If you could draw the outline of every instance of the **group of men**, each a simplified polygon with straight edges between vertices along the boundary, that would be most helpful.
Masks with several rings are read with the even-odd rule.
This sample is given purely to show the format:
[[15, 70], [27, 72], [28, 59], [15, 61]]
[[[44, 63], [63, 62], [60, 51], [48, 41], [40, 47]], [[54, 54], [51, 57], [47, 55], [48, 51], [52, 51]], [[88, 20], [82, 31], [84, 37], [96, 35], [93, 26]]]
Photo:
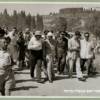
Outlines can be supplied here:
[[[22, 31], [17, 33], [16, 28], [13, 28], [12, 32], [8, 33], [10, 34], [5, 34], [3, 38], [2, 39], [2, 44], [0, 52], [0, 79], [3, 81], [0, 81], [0, 90], [2, 95], [10, 95], [10, 90], [13, 85], [11, 84], [14, 83], [14, 74], [12, 70], [12, 67], [16, 62], [19, 68], [19, 71], [23, 69], [25, 65], [28, 68], [30, 68], [30, 74], [31, 78], [40, 83], [44, 83], [43, 82], [48, 80], [51, 84], [56, 77], [54, 70], [55, 70], [54, 64], [56, 61], [56, 70], [58, 75], [64, 74], [65, 67], [67, 70], [66, 74], [68, 74], [68, 77], [71, 78], [73, 77], [73, 72], [76, 71], [76, 75], [79, 81], [86, 81], [86, 78], [90, 75], [94, 75], [94, 70], [93, 63], [94, 57], [95, 59], [94, 48], [95, 48], [92, 41], [89, 38], [90, 34], [88, 32], [84, 33], [84, 38], [82, 39], [79, 31], [76, 31], [74, 35], [72, 36], [68, 35], [68, 33], [63, 31], [59, 32], [58, 36], [55, 36], [53, 32], [49, 31], [45, 31], [44, 34], [40, 31], [38, 31], [38, 30], [32, 33], [31, 34], [28, 28], [27, 28], [24, 33]], [[41, 76], [41, 72], [43, 71], [45, 75], [45, 79], [42, 79]], [[35, 68], [36, 70], [36, 78], [35, 75]], [[17, 60], [16, 58], [17, 56]]]
[[[50, 83], [52, 83], [54, 79], [55, 76], [56, 78], [54, 71], [53, 62], [56, 61], [57, 63], [57, 73], [59, 74], [63, 74], [64, 72], [65, 67], [67, 68], [68, 72], [68, 77], [71, 78], [72, 78], [73, 73], [73, 69], [77, 70], [76, 71], [76, 74], [79, 81], [85, 81], [87, 76], [94, 75], [95, 71], [94, 70], [95, 68], [93, 67], [94, 53], [94, 47], [95, 49], [93, 42], [89, 39], [89, 35], [90, 35], [88, 32], [84, 33], [84, 37], [85, 38], [81, 39], [81, 35], [79, 31], [76, 31], [74, 36], [70, 38], [66, 32], [60, 32], [60, 34], [59, 36], [54, 38], [52, 32], [48, 32], [45, 39], [41, 37], [41, 33], [40, 31], [36, 31], [34, 36], [30, 39], [28, 46], [28, 50], [30, 50], [30, 69], [31, 77], [34, 78], [34, 69], [37, 63], [39, 74], [38, 72], [38, 76], [42, 76], [40, 75], [39, 75], [41, 71], [40, 72], [41, 68], [42, 64], [43, 64], [46, 75], [47, 76], [46, 79], [48, 79]], [[40, 77], [38, 77], [38, 79], [40, 83]], [[85, 76], [84, 77], [84, 73], [83, 75], [84, 71], [85, 72]]]

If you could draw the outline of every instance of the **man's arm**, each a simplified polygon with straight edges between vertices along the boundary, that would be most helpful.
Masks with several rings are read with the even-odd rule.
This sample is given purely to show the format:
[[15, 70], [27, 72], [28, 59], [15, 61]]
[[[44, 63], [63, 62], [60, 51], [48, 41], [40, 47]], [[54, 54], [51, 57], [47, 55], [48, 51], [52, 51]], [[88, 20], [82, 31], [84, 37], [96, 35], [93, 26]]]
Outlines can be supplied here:
[[39, 45], [35, 45], [34, 43], [34, 39], [32, 39], [29, 41], [28, 48], [30, 50], [37, 50], [38, 47], [39, 49]]

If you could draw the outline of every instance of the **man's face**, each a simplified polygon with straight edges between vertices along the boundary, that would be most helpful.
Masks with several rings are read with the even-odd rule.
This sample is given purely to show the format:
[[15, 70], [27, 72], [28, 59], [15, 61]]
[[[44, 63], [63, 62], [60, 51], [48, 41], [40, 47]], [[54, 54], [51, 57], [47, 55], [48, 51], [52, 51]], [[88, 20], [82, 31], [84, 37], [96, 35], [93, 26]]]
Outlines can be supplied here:
[[63, 38], [64, 38], [64, 34], [60, 34], [60, 37]]
[[48, 36], [48, 38], [50, 41], [53, 37], [52, 36]]
[[80, 36], [79, 35], [75, 35], [75, 39], [80, 39]]
[[89, 34], [85, 34], [85, 36], [84, 36], [87, 41], [89, 40]]
[[8, 44], [9, 43], [5, 40], [3, 40], [3, 50], [7, 50]]
[[37, 40], [40, 40], [41, 39], [41, 35], [37, 35], [35, 36]]

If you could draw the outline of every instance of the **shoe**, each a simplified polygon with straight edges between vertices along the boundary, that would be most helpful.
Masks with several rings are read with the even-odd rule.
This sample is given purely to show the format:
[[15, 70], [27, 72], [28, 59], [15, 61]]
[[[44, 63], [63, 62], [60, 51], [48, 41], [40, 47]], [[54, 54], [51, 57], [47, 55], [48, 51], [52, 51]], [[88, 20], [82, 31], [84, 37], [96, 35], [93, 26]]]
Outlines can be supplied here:
[[84, 78], [78, 78], [79, 81], [86, 81], [86, 78], [82, 77]]
[[23, 69], [22, 68], [18, 68], [18, 71], [22, 71]]
[[43, 85], [44, 81], [45, 80], [40, 79], [36, 81], [38, 82], [36, 83], [42, 83]]
[[33, 78], [34, 78], [34, 73], [30, 75], [32, 79]]
[[88, 75], [82, 77], [87, 78], [88, 78]]
[[49, 83], [53, 83], [53, 81], [51, 80], [49, 80]]
[[68, 78], [72, 78], [72, 75], [68, 75]]
[[58, 72], [56, 73], [59, 75], [62, 73]]

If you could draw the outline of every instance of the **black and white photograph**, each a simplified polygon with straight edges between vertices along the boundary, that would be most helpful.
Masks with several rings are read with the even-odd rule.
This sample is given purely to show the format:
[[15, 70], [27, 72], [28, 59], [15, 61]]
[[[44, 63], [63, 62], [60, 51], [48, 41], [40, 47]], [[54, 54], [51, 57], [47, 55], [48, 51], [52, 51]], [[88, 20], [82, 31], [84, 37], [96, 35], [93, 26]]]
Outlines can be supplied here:
[[100, 37], [100, 3], [71, 3], [55, 2], [57, 3], [28, 3], [22, 2], [20, 3], [0, 3], [0, 96], [18, 96], [45, 97], [76, 97], [74, 96], [81, 97], [79, 96], [85, 97], [94, 96], [99, 97], [100, 95]]

